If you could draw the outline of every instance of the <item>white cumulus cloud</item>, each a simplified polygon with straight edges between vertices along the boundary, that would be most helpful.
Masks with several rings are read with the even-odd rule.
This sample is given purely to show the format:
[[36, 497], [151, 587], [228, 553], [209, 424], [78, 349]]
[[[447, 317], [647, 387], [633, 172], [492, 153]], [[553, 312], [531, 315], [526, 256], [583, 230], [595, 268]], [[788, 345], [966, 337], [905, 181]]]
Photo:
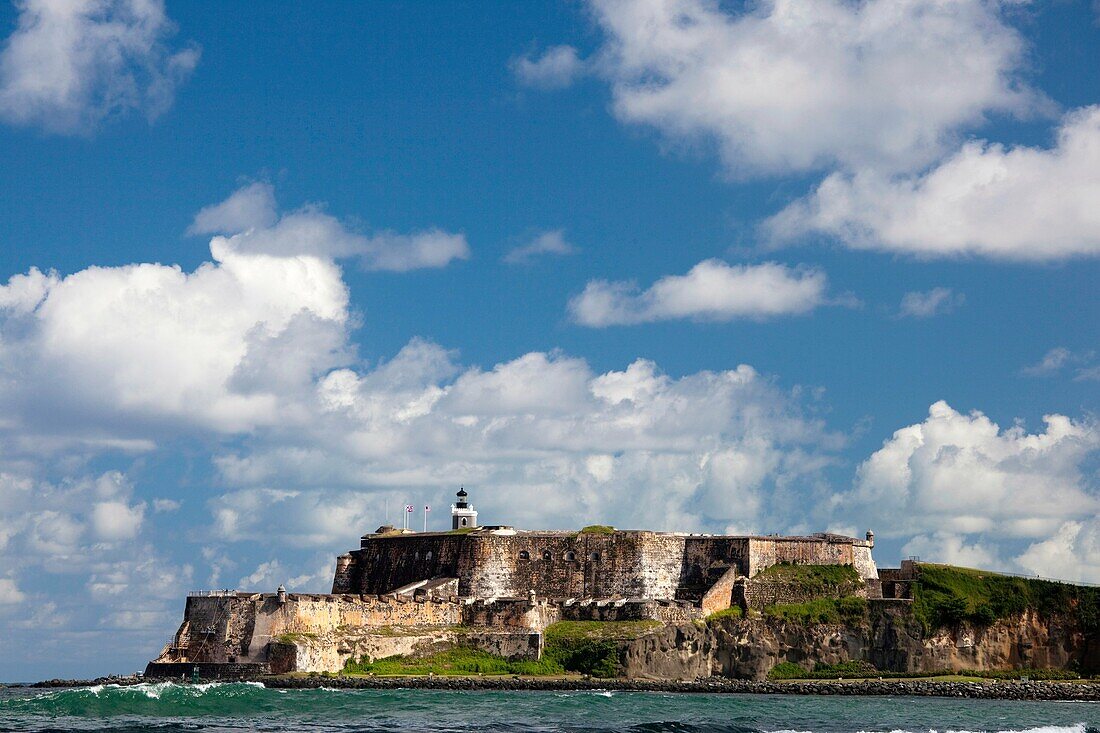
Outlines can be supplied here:
[[585, 72], [585, 64], [574, 47], [566, 45], [559, 45], [547, 49], [539, 56], [527, 55], [512, 60], [512, 68], [518, 80], [524, 85], [546, 89], [558, 89], [567, 87], [578, 77]]
[[136, 110], [153, 119], [172, 105], [176, 86], [187, 78], [195, 67], [201, 54], [195, 45], [173, 50], [167, 42], [176, 30], [166, 14], [162, 0], [17, 0], [18, 17], [16, 27], [0, 54], [0, 118], [15, 124], [40, 126], [50, 132], [68, 134], [89, 132], [105, 119]]
[[790, 520], [781, 516], [796, 488], [812, 488], [841, 440], [804, 414], [799, 400], [780, 391], [749, 367], [669, 378], [651, 362], [639, 359], [623, 370], [595, 373], [584, 360], [560, 354], [530, 353], [486, 369], [456, 366], [442, 348], [417, 340], [388, 362], [370, 371], [335, 370], [317, 385], [319, 411], [308, 435], [268, 428], [244, 450], [223, 452], [217, 463], [226, 484], [241, 487], [210, 503], [219, 534], [227, 541], [277, 536], [297, 546], [321, 546], [397, 518], [395, 509], [407, 502], [447, 506], [460, 483], [473, 487], [485, 521], [536, 527], [571, 527], [594, 515], [624, 527], [750, 527]]
[[222, 202], [202, 208], [196, 215], [188, 230], [188, 234], [234, 234], [254, 228], [268, 228], [275, 224], [278, 218], [277, 207], [273, 185], [263, 182], [255, 182], [237, 190]]
[[970, 256], [1019, 261], [1041, 261], [1100, 256], [1100, 105], [1072, 111], [1063, 121], [1053, 148], [1013, 147], [982, 141], [972, 141], [925, 173], [891, 176], [869, 169], [852, 174], [837, 172], [827, 177], [807, 199], [795, 203], [769, 220], [765, 228], [782, 241], [815, 232], [830, 235], [848, 247], [903, 253], [923, 258]]
[[1080, 521], [1068, 521], [1061, 525], [1049, 538], [1030, 545], [1016, 560], [1021, 567], [1042, 577], [1090, 582], [1100, 582], [1100, 520], [1094, 517]]
[[[284, 257], [239, 251], [233, 241], [215, 237], [211, 245], [212, 260], [189, 274], [174, 266], [139, 264], [108, 268], [92, 267], [65, 277], [33, 271], [0, 286], [0, 303], [12, 304], [0, 310], [0, 365], [19, 380], [0, 383], [0, 399], [35, 423], [43, 399], [80, 420], [101, 421], [108, 415], [128, 415], [131, 420], [184, 420], [221, 430], [238, 430], [279, 418], [281, 393], [338, 362], [345, 349], [348, 294], [338, 267], [328, 259], [303, 254]], [[24, 399], [32, 384], [35, 400]]]
[[213, 243], [226, 242], [235, 250], [246, 253], [261, 253], [282, 257], [309, 255], [327, 259], [356, 258], [365, 269], [401, 272], [417, 269], [443, 267], [455, 260], [469, 259], [470, 251], [464, 235], [451, 233], [435, 228], [409, 234], [381, 231], [368, 236], [355, 231], [316, 205], [306, 206], [280, 216], [277, 212], [273, 186], [265, 183], [253, 183], [238, 190], [223, 202], [203, 208], [196, 216], [189, 230], [190, 234], [216, 233]]
[[1048, 536], [1065, 523], [1095, 516], [1100, 509], [1100, 497], [1085, 475], [1087, 460], [1100, 449], [1100, 430], [1093, 421], [1074, 421], [1062, 415], [1046, 415], [1044, 432], [1028, 433], [1020, 426], [1003, 429], [980, 412], [961, 414], [942, 401], [932, 405], [925, 421], [900, 429], [858, 468], [855, 491], [844, 500], [861, 504], [894, 535], [937, 532], [960, 537], [971, 535], [999, 538], [1038, 538]]
[[598, 66], [612, 86], [615, 114], [623, 121], [653, 125], [673, 141], [700, 139], [715, 141], [728, 170], [735, 175], [800, 171], [832, 166], [903, 170], [930, 163], [963, 127], [980, 124], [989, 112], [1027, 112], [1042, 104], [1039, 96], [1018, 80], [1027, 47], [1022, 37], [1001, 18], [999, 3], [980, 0], [867, 0], [859, 3], [842, 0], [765, 0], [756, 3], [726, 4], [711, 0], [589, 0], [606, 38]]
[[135, 538], [140, 530], [144, 519], [145, 503], [130, 505], [122, 501], [111, 501], [94, 504], [91, 515], [92, 526], [97, 537], [104, 540], [113, 541]]
[[687, 274], [665, 276], [643, 291], [630, 282], [590, 281], [583, 292], [571, 299], [569, 309], [575, 321], [584, 326], [600, 327], [685, 318], [716, 321], [726, 321], [740, 318], [757, 319], [806, 313], [826, 303], [827, 277], [820, 270], [791, 268], [777, 263], [754, 265], [732, 265], [713, 259], [698, 263]]

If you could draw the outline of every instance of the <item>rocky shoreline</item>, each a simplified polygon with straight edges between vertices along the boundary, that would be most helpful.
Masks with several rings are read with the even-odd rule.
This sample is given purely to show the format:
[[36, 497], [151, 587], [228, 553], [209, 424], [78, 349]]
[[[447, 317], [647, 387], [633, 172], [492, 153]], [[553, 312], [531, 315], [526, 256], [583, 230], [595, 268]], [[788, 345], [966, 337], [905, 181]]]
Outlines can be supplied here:
[[[411, 689], [479, 691], [634, 691], [639, 692], [792, 695], [951, 697], [982, 699], [1054, 701], [1100, 701], [1100, 681], [1074, 682], [1050, 681], [1000, 681], [972, 682], [913, 679], [762, 682], [724, 678], [711, 678], [687, 681], [624, 679], [587, 679], [488, 677], [389, 677], [265, 676], [246, 681], [259, 682], [271, 689]], [[31, 688], [79, 687], [109, 684], [125, 686], [151, 681], [138, 676], [98, 678], [94, 680], [50, 680], [34, 683]]]
[[638, 691], [642, 692], [789, 695], [914, 696], [955, 697], [985, 699], [1064, 701], [1100, 701], [1100, 682], [969, 682], [914, 680], [803, 681], [763, 682], [722, 678], [711, 678], [692, 681], [673, 681], [613, 679], [556, 679], [492, 677], [267, 677], [259, 679], [266, 687], [288, 689], [336, 688], [341, 689], [386, 689], [405, 688], [441, 690], [530, 691]]

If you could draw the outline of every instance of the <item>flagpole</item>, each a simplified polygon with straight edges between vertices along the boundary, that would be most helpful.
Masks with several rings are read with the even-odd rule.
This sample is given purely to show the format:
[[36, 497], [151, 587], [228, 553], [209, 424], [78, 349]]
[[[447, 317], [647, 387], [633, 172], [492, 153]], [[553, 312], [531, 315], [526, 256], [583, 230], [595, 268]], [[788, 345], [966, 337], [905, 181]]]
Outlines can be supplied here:
[[423, 530], [426, 534], [427, 510], [428, 512], [427, 507], [426, 505], [424, 510], [423, 517]]

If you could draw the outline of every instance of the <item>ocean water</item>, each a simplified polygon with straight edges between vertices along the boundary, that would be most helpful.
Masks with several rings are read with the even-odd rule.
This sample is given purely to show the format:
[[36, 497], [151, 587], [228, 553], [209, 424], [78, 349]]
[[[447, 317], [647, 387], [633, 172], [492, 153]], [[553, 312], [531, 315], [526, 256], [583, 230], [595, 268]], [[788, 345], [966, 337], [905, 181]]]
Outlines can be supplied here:
[[365, 731], [373, 732], [422, 731], [457, 733], [541, 731], [655, 733], [865, 733], [973, 731], [1018, 731], [1028, 733], [1099, 733], [1100, 704], [898, 697], [841, 697], [639, 693], [633, 692], [528, 692], [399, 690], [278, 690], [247, 683], [188, 685], [161, 683], [129, 687], [105, 686], [57, 690], [0, 689], [0, 731], [103, 731], [173, 733], [177, 731]]

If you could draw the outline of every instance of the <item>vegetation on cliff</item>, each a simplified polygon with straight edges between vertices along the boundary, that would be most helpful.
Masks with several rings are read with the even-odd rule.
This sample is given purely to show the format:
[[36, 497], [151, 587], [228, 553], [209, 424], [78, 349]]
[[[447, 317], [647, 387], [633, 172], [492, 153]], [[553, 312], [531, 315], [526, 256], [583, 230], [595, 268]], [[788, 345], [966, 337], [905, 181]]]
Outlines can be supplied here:
[[805, 625], [822, 623], [833, 624], [862, 625], [866, 620], [868, 604], [866, 600], [859, 597], [849, 596], [840, 598], [821, 598], [802, 603], [790, 604], [778, 604], [767, 606], [763, 613], [765, 617], [787, 622]]
[[349, 659], [342, 670], [343, 674], [360, 675], [371, 674], [381, 676], [425, 675], [468, 675], [472, 674], [537, 676], [562, 674], [566, 671], [557, 663], [545, 657], [538, 661], [512, 661], [486, 652], [464, 647], [457, 647], [426, 656], [411, 656], [399, 655], [372, 661], [367, 657]]
[[552, 660], [566, 670], [599, 677], [613, 677], [619, 674], [619, 654], [620, 642], [636, 638], [661, 627], [661, 621], [627, 621], [607, 622], [585, 621], [560, 621], [547, 627], [544, 632], [544, 660]]
[[1100, 588], [1074, 585], [1049, 581], [1002, 575], [991, 572], [951, 566], [922, 563], [912, 589], [914, 614], [927, 632], [939, 627], [951, 625], [964, 621], [980, 625], [987, 625], [1032, 610], [1045, 617], [1068, 613], [1075, 617], [1083, 630], [1090, 633], [1100, 632]]
[[741, 618], [743, 615], [742, 609], [738, 606], [731, 606], [731, 607], [714, 612], [705, 617], [707, 622], [713, 622], [728, 618]]
[[807, 595], [834, 596], [842, 596], [851, 595], [863, 587], [863, 580], [852, 565], [801, 565], [786, 563], [779, 563], [764, 570], [754, 577], [761, 579], [776, 579], [788, 585], [794, 586]]

